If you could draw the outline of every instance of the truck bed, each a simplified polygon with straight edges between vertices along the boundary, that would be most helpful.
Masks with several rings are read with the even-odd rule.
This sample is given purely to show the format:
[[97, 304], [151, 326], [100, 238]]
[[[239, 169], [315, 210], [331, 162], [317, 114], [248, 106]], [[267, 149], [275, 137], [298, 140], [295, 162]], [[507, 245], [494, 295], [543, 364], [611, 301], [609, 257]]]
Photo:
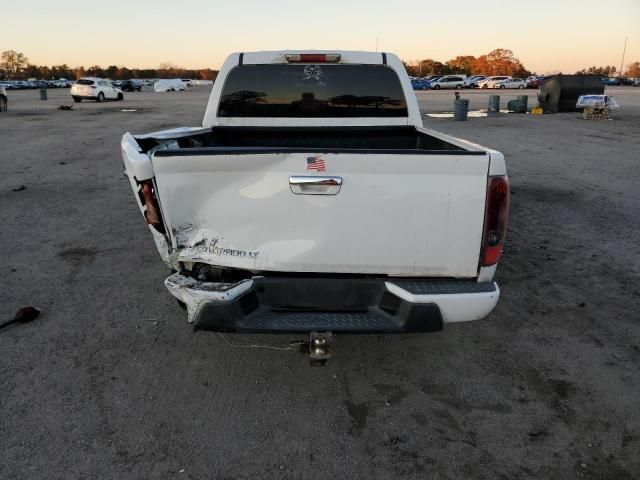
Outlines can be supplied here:
[[298, 152], [319, 152], [330, 153], [335, 152], [350, 153], [439, 154], [485, 154], [481, 151], [471, 151], [421, 131], [412, 126], [386, 126], [380, 127], [215, 127], [189, 135], [178, 135], [169, 142], [166, 137], [160, 138], [146, 137], [138, 139], [138, 144], [144, 153], [152, 150], [162, 156], [167, 156], [204, 154]]

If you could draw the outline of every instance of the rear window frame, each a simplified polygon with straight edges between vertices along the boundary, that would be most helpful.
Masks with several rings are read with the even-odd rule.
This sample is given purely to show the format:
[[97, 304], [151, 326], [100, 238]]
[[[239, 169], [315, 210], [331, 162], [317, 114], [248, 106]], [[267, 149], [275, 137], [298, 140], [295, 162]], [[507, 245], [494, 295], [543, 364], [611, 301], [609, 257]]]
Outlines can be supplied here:
[[[289, 64], [275, 63], [262, 63], [260, 64], [242, 64], [234, 66], [226, 76], [220, 91], [216, 112], [217, 117], [223, 119], [239, 118], [246, 119], [264, 119], [275, 118], [282, 119], [309, 118], [320, 119], [377, 118], [400, 119], [410, 117], [410, 106], [400, 77], [394, 69], [385, 64], [355, 64], [313, 63], [293, 63]], [[334, 104], [330, 114], [319, 114], [311, 115], [307, 112], [279, 112], [274, 116], [274, 112], [258, 114], [254, 111], [249, 114], [242, 114], [237, 111], [225, 112], [225, 97], [244, 90], [240, 89], [235, 92], [227, 90], [234, 73], [240, 69], [244, 69], [260, 67], [273, 68], [301, 68], [309, 65], [318, 66], [322, 68], [351, 68], [358, 67], [375, 68], [387, 72], [393, 76], [393, 94], [399, 96], [399, 98], [380, 96], [380, 98], [388, 98], [393, 102], [398, 101], [398, 107], [376, 105], [367, 107], [347, 106], [338, 107]], [[304, 97], [291, 96], [286, 98], [286, 102], [291, 98], [291, 103], [282, 103], [281, 107], [286, 109], [286, 105], [292, 105], [294, 101], [301, 103], [305, 100]], [[335, 108], [353, 109], [350, 113], [345, 115], [346, 110], [337, 115]], [[327, 102], [331, 106], [330, 99], [354, 94], [347, 93], [330, 97]], [[357, 79], [352, 83], [356, 84], [361, 80]], [[375, 109], [376, 114], [372, 114], [370, 110]], [[326, 101], [318, 98], [318, 103]], [[316, 100], [312, 95], [311, 100]], [[292, 110], [296, 107], [303, 108], [296, 105]], [[314, 94], [317, 92], [308, 92]], [[374, 95], [369, 97], [378, 97]]]

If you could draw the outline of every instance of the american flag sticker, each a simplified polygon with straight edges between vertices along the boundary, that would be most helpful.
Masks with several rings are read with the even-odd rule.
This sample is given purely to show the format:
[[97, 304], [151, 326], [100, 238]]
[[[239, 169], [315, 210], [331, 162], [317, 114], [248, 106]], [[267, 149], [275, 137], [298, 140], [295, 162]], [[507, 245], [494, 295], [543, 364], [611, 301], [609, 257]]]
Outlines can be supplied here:
[[306, 162], [306, 171], [310, 171], [325, 172], [326, 168], [324, 159], [318, 156], [314, 157], [307, 157]]

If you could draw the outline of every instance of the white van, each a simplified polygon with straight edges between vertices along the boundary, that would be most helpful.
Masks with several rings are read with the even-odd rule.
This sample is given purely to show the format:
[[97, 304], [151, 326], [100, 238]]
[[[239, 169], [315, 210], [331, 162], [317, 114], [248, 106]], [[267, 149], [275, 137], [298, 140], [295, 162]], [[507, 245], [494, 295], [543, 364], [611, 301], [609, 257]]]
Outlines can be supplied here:
[[186, 89], [185, 85], [182, 80], [178, 78], [179, 79], [163, 79], [157, 80], [154, 84], [154, 91], [158, 93], [166, 92], [171, 91], [182, 91]]
[[466, 75], [453, 75], [449, 76], [444, 76], [432, 82], [432, 87], [434, 90], [451, 88], [460, 89], [465, 87], [465, 83]]

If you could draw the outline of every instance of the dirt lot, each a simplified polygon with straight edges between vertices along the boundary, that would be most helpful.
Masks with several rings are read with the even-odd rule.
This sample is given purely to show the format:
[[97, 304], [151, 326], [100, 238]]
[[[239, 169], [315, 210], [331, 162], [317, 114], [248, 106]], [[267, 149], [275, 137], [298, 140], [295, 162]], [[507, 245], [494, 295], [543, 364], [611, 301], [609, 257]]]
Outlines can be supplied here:
[[[141, 132], [200, 123], [209, 91], [202, 87], [188, 93], [127, 95], [124, 103], [83, 103], [70, 112], [55, 110], [58, 105], [71, 103], [66, 90], [50, 91], [50, 101], [40, 102], [35, 91], [10, 92], [9, 112], [0, 115], [0, 316], [10, 318], [21, 305], [34, 304], [44, 309], [40, 320], [0, 330], [0, 479], [214, 478], [219, 479], [377, 478], [454, 479], [640, 479], [640, 237], [640, 89], [611, 89], [623, 107], [614, 121], [582, 121], [578, 114], [512, 115], [456, 123], [445, 118], [426, 118], [428, 126], [501, 150], [506, 156], [513, 189], [511, 219], [505, 255], [497, 275], [503, 294], [496, 310], [484, 321], [449, 326], [437, 334], [394, 336], [338, 336], [336, 357], [324, 368], [310, 368], [306, 357], [295, 351], [232, 347], [229, 343], [283, 346], [299, 336], [220, 335], [190, 331], [183, 312], [161, 284], [168, 272], [159, 259], [123, 174], [118, 143], [124, 131]], [[418, 92], [424, 112], [450, 110], [452, 92]], [[467, 92], [475, 109], [486, 105], [488, 92]]]

